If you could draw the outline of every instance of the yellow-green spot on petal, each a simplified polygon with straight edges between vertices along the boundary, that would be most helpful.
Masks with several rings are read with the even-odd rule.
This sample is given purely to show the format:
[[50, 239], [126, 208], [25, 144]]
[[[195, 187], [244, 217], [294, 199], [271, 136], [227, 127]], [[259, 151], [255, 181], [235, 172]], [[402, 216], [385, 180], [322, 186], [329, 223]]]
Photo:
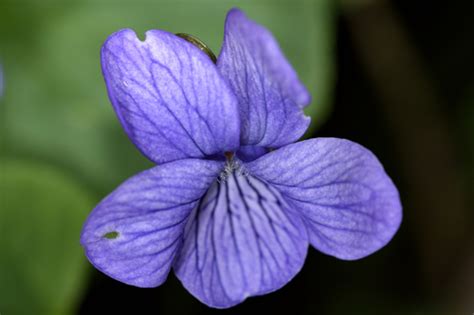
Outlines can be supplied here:
[[116, 231], [110, 231], [112, 232], [108, 232], [103, 235], [104, 238], [109, 239], [116, 239], [119, 235], [120, 234]]

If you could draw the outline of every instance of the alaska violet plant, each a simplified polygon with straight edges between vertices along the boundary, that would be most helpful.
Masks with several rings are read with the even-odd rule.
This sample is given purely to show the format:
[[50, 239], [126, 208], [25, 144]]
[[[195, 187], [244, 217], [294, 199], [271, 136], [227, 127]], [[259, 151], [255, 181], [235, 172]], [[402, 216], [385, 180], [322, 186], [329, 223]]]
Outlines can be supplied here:
[[139, 287], [156, 287], [163, 283], [172, 268], [188, 292], [211, 307], [226, 308], [238, 304], [250, 296], [261, 295], [277, 290], [291, 280], [303, 266], [309, 244], [323, 253], [347, 260], [360, 259], [380, 249], [393, 237], [401, 222], [401, 206], [396, 188], [375, 156], [362, 146], [347, 140], [332, 138], [317, 138], [295, 143], [307, 129], [310, 119], [303, 114], [303, 109], [310, 101], [310, 96], [281, 52], [275, 40], [267, 30], [249, 19], [240, 10], [234, 9], [228, 13], [225, 25], [224, 43], [216, 64], [196, 44], [162, 30], [147, 31], [145, 41], [140, 41], [132, 30], [122, 30], [110, 36], [101, 49], [102, 67], [110, 99], [121, 123], [131, 140], [145, 156], [160, 165], [131, 177], [97, 205], [85, 223], [81, 238], [87, 257], [96, 268], [115, 279]]

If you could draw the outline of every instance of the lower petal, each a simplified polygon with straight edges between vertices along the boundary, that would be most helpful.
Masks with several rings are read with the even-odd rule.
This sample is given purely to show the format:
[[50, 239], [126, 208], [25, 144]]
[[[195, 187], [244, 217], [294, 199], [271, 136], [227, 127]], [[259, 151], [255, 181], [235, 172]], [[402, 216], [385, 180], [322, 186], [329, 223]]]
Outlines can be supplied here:
[[277, 190], [254, 177], [242, 173], [238, 170], [228, 171], [226, 178], [222, 178], [214, 183], [194, 210], [186, 226], [183, 248], [174, 266], [175, 272], [184, 285], [194, 296], [207, 305], [218, 308], [230, 307], [243, 301], [249, 296], [259, 295], [279, 289], [296, 275], [303, 265], [306, 255], [308, 243], [305, 229], [300, 217], [289, 212], [286, 204]]
[[115, 279], [128, 284], [140, 287], [156, 287], [166, 280], [171, 265], [182, 243], [182, 235], [187, 220], [192, 210], [222, 169], [223, 163], [217, 162], [189, 159], [172, 162], [164, 164], [138, 174], [126, 181], [100, 203], [89, 216], [84, 226], [81, 237], [81, 243], [85, 249], [87, 258], [96, 268]]

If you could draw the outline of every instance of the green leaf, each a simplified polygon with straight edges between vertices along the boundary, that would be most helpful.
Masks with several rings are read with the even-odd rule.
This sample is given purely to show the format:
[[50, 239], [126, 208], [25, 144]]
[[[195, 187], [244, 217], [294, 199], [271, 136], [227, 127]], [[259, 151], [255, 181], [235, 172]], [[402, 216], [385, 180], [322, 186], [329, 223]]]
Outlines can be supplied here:
[[[35, 4], [35, 10], [26, 11], [33, 21], [20, 16], [23, 10], [7, 10], [12, 16], [4, 17], [9, 20], [1, 22], [9, 29], [18, 29], [20, 33], [5, 38], [3, 49], [6, 81], [5, 104], [7, 150], [13, 151], [20, 156], [31, 156], [52, 161], [68, 168], [105, 193], [135, 172], [150, 166], [126, 137], [117, 120], [107, 97], [101, 73], [99, 55], [101, 45], [110, 34], [122, 28], [133, 28], [141, 38], [147, 29], [163, 29], [173, 32], [185, 32], [196, 36], [210, 46], [217, 55], [221, 45], [225, 15], [230, 8], [237, 6], [241, 8], [253, 19], [264, 25], [274, 33], [283, 50], [312, 94], [314, 100], [306, 112], [314, 118], [312, 126], [316, 126], [324, 120], [331, 101], [334, 57], [332, 53], [335, 14], [332, 0], [295, 0], [277, 1], [249, 0], [151, 1], [145, 0], [113, 2], [106, 0], [97, 0]], [[16, 28], [15, 19], [23, 23]], [[26, 27], [24, 23], [31, 23], [32, 27]], [[42, 7], [41, 14], [35, 14]]]
[[1, 171], [0, 192], [1, 196], [0, 223], [0, 311], [4, 314], [55, 314], [62, 315], [72, 313], [80, 300], [84, 282], [87, 278], [87, 263], [79, 242], [81, 227], [88, 213], [93, 206], [90, 196], [72, 180], [53, 168], [42, 165], [9, 160], [0, 160]]

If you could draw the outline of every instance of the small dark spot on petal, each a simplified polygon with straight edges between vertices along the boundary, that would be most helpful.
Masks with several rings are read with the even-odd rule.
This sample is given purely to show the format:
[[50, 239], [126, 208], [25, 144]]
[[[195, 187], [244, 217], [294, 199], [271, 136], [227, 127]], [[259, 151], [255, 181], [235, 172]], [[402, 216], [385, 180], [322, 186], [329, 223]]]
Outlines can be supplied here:
[[109, 239], [116, 239], [119, 235], [120, 234], [116, 231], [110, 231], [112, 232], [108, 232], [103, 235], [104, 238]]

